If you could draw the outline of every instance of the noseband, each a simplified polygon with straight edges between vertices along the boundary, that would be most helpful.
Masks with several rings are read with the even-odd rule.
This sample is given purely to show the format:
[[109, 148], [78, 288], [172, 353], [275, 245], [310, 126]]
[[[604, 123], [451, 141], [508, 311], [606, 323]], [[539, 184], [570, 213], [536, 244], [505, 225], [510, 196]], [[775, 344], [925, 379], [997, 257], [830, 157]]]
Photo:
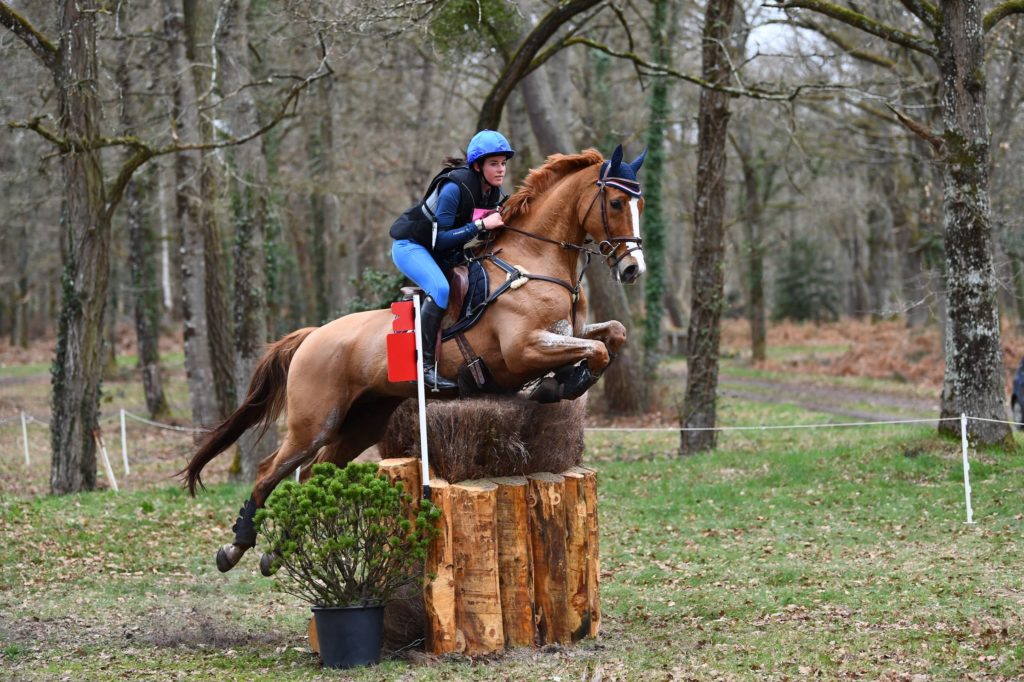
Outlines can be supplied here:
[[[595, 183], [599, 188], [584, 215], [582, 223], [585, 223], [588, 216], [594, 205], [600, 198], [601, 216], [601, 221], [605, 234], [605, 239], [598, 244], [598, 251], [605, 259], [610, 270], [616, 268], [621, 261], [633, 252], [641, 249], [642, 238], [634, 236], [624, 237], [615, 237], [611, 235], [608, 220], [606, 204], [604, 197], [608, 186], [614, 187], [632, 196], [637, 197], [641, 195], [640, 183], [624, 178], [612, 177], [602, 177]], [[633, 246], [628, 246], [618, 258], [611, 260], [614, 253], [620, 244], [624, 244], [632, 241]]]

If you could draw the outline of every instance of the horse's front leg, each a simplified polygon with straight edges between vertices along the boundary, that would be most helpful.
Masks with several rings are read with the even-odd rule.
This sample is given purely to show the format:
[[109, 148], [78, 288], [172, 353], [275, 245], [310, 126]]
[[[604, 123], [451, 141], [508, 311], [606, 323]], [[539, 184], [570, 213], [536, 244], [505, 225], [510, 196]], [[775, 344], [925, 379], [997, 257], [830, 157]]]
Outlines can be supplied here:
[[595, 383], [610, 361], [609, 351], [604, 341], [563, 335], [543, 330], [539, 330], [526, 335], [523, 342], [512, 348], [502, 350], [511, 371], [524, 374], [535, 374], [556, 370], [556, 376], [544, 379], [530, 395], [530, 399], [543, 403], [556, 402], [563, 399], [570, 400], [577, 398]]
[[610, 320], [610, 321], [586, 325], [584, 327], [581, 335], [583, 338], [601, 341], [605, 345], [610, 357], [610, 361], [614, 359], [625, 344], [627, 337], [626, 327], [616, 320]]

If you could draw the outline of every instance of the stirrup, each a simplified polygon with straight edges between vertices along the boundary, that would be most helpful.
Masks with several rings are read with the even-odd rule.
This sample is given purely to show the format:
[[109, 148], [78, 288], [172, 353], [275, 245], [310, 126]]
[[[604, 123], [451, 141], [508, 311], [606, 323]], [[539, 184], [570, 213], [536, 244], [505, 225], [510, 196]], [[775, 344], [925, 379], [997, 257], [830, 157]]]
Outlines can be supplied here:
[[423, 373], [424, 381], [424, 386], [434, 392], [454, 390], [458, 388], [458, 384], [438, 374], [434, 366], [424, 367]]

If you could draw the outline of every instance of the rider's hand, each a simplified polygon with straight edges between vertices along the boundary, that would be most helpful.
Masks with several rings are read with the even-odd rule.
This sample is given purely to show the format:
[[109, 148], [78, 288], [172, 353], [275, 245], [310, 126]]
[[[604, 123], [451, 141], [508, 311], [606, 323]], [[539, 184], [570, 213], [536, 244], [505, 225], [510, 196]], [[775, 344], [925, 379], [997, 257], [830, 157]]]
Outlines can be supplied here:
[[482, 219], [482, 223], [485, 230], [494, 230], [504, 226], [504, 222], [500, 213], [494, 211]]

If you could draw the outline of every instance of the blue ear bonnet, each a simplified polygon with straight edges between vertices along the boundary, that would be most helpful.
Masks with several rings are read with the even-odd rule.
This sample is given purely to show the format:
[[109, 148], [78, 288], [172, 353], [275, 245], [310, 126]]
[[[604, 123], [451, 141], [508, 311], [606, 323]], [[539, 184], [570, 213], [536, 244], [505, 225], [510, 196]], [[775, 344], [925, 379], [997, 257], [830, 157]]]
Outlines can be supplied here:
[[637, 175], [644, 161], [647, 151], [645, 150], [633, 161], [629, 163], [622, 163], [623, 153], [622, 146], [618, 145], [612, 155], [611, 159], [604, 162], [601, 167], [598, 184], [602, 186], [606, 185], [615, 187], [634, 197], [640, 197], [642, 194]]

